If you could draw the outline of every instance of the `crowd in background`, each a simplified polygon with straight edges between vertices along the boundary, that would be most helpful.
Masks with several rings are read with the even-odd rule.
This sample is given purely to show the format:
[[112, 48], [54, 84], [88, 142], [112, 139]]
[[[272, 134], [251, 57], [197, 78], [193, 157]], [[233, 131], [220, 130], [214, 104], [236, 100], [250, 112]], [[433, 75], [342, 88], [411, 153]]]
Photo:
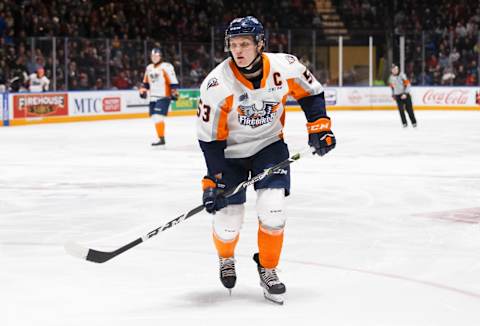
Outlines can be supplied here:
[[[394, 22], [395, 34], [408, 34], [406, 45], [406, 61], [405, 72], [415, 84], [456, 85], [478, 85], [478, 61], [480, 53], [480, 37], [479, 33], [480, 19], [480, 4], [478, 0], [467, 1], [463, 0], [453, 1], [440, 0], [436, 1], [420, 1], [406, 0], [399, 3], [395, 11]], [[422, 72], [422, 44], [424, 44], [425, 62], [425, 70]]]
[[[0, 2], [0, 86], [16, 76], [20, 82], [39, 67], [44, 67], [47, 75], [56, 89], [74, 89], [78, 90], [116, 88], [121, 89], [136, 87], [141, 83], [151, 47], [163, 48], [165, 59], [174, 65], [183, 87], [197, 87], [209, 70], [225, 58], [223, 50], [223, 32], [226, 25], [235, 17], [253, 13], [263, 22], [268, 33], [268, 47], [270, 51], [287, 52], [288, 41], [286, 29], [317, 29], [321, 35], [320, 15], [316, 11], [315, 0], [245, 1], [207, 0], [187, 0], [183, 1], [165, 0], [141, 0], [128, 2], [69, 0], [33, 0], [27, 1], [5, 0]], [[410, 0], [386, 2], [379, 0], [332, 0], [349, 31], [383, 31], [391, 27], [393, 36], [406, 35], [406, 62], [405, 71], [414, 84], [457, 85], [477, 85], [479, 46], [480, 7], [478, 1], [455, 0], [417, 1]], [[385, 12], [392, 12], [391, 20], [385, 20]]]
[[[478, 85], [478, 61], [480, 54], [480, 0], [427, 0], [423, 1], [411, 0], [393, 0], [388, 2], [379, 0], [335, 0], [345, 22], [350, 30], [386, 30], [392, 32], [394, 52], [398, 54], [399, 36], [405, 36], [405, 72], [414, 85]], [[398, 65], [399, 59], [397, 55], [394, 59]]]
[[[35, 71], [36, 67], [43, 66], [51, 79], [54, 74], [56, 89], [77, 89], [130, 88], [138, 85], [142, 80], [145, 66], [148, 62], [148, 50], [155, 46], [161, 46], [165, 54], [165, 59], [173, 63], [185, 86], [197, 86], [212, 66], [224, 59], [223, 39], [218, 38], [213, 52], [206, 47], [211, 40], [212, 27], [222, 32], [229, 21], [245, 12], [251, 12], [264, 22], [267, 29], [310, 27], [305, 21], [311, 21], [314, 10], [314, 1], [309, 0], [255, 1], [189, 0], [185, 1], [163, 0], [150, 1], [144, 0], [126, 2], [69, 0], [39, 0], [23, 1], [5, 0], [0, 3], [0, 84], [23, 71], [27, 74]], [[274, 33], [270, 40], [272, 48], [285, 50], [285, 37]], [[53, 73], [52, 49], [55, 45], [56, 67]], [[56, 45], [51, 40], [52, 36], [56, 36]], [[282, 19], [288, 15], [289, 20]], [[37, 37], [34, 41], [30, 37]]]

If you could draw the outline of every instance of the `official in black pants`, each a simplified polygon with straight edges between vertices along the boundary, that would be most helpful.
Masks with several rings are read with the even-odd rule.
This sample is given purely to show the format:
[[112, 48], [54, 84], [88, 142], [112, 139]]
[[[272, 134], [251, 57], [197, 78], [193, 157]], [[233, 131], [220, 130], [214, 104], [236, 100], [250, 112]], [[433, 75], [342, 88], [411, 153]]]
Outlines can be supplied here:
[[412, 126], [415, 127], [417, 126], [417, 122], [414, 114], [410, 92], [410, 81], [406, 77], [405, 73], [400, 73], [398, 65], [392, 65], [391, 71], [391, 75], [389, 79], [389, 83], [392, 90], [392, 98], [396, 101], [397, 105], [400, 115], [403, 127], [408, 127], [407, 120], [405, 114], [405, 110], [406, 110], [410, 119]]
[[403, 127], [407, 127], [408, 126], [406, 117], [405, 113], [405, 109], [407, 111], [409, 118], [413, 127], [416, 127], [417, 124], [414, 112], [412, 103], [411, 96], [409, 93], [405, 93], [400, 95], [395, 95], [393, 96], [397, 104], [403, 126]]

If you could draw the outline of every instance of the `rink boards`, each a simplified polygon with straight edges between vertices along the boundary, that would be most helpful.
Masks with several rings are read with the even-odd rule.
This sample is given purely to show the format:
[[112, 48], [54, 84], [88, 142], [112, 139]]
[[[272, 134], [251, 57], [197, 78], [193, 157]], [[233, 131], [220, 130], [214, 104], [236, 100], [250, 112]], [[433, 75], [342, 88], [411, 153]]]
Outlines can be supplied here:
[[[86, 121], [98, 120], [144, 118], [148, 116], [148, 99], [140, 99], [136, 90], [82, 91], [35, 93], [1, 93], [0, 116], [4, 126], [8, 126], [47, 123]], [[411, 92], [414, 108], [418, 110], [480, 110], [480, 87], [413, 87]], [[392, 98], [390, 87], [333, 87], [325, 89], [325, 96], [328, 110], [396, 110], [396, 105]], [[172, 103], [169, 115], [194, 115], [196, 111], [199, 95], [199, 89], [181, 89], [179, 100]], [[287, 103], [288, 110], [299, 110], [298, 104], [291, 98]]]

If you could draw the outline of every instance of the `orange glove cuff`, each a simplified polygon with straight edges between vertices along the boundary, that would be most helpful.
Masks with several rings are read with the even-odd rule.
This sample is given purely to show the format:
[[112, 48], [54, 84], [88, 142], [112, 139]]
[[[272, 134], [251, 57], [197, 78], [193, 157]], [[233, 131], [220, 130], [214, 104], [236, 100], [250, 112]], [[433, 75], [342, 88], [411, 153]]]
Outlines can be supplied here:
[[202, 181], [202, 190], [205, 190], [209, 188], [216, 188], [217, 185], [216, 184], [212, 179], [208, 178], [203, 178]]
[[324, 131], [330, 131], [331, 129], [331, 122], [329, 118], [320, 118], [313, 122], [309, 122], [306, 124], [308, 133], [310, 134], [314, 133], [318, 133]]

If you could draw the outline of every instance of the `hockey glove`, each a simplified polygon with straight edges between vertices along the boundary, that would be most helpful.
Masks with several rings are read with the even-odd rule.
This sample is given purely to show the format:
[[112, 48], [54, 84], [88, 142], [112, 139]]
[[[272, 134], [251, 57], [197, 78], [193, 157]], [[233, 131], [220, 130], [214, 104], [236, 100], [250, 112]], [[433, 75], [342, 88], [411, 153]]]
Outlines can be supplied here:
[[334, 148], [336, 144], [336, 140], [334, 135], [330, 128], [332, 123], [328, 117], [322, 117], [313, 122], [307, 123], [307, 128], [309, 135], [309, 139], [308, 144], [315, 149], [314, 155], [315, 154], [322, 156]]
[[212, 214], [228, 205], [227, 200], [223, 194], [225, 191], [226, 185], [219, 179], [209, 176], [205, 176], [202, 181], [203, 195], [203, 204], [207, 212]]
[[144, 88], [140, 88], [139, 94], [140, 96], [140, 98], [145, 99], [147, 98], [147, 90]]
[[171, 100], [174, 101], [178, 100], [179, 95], [178, 92], [179, 91], [173, 91], [170, 97]]

